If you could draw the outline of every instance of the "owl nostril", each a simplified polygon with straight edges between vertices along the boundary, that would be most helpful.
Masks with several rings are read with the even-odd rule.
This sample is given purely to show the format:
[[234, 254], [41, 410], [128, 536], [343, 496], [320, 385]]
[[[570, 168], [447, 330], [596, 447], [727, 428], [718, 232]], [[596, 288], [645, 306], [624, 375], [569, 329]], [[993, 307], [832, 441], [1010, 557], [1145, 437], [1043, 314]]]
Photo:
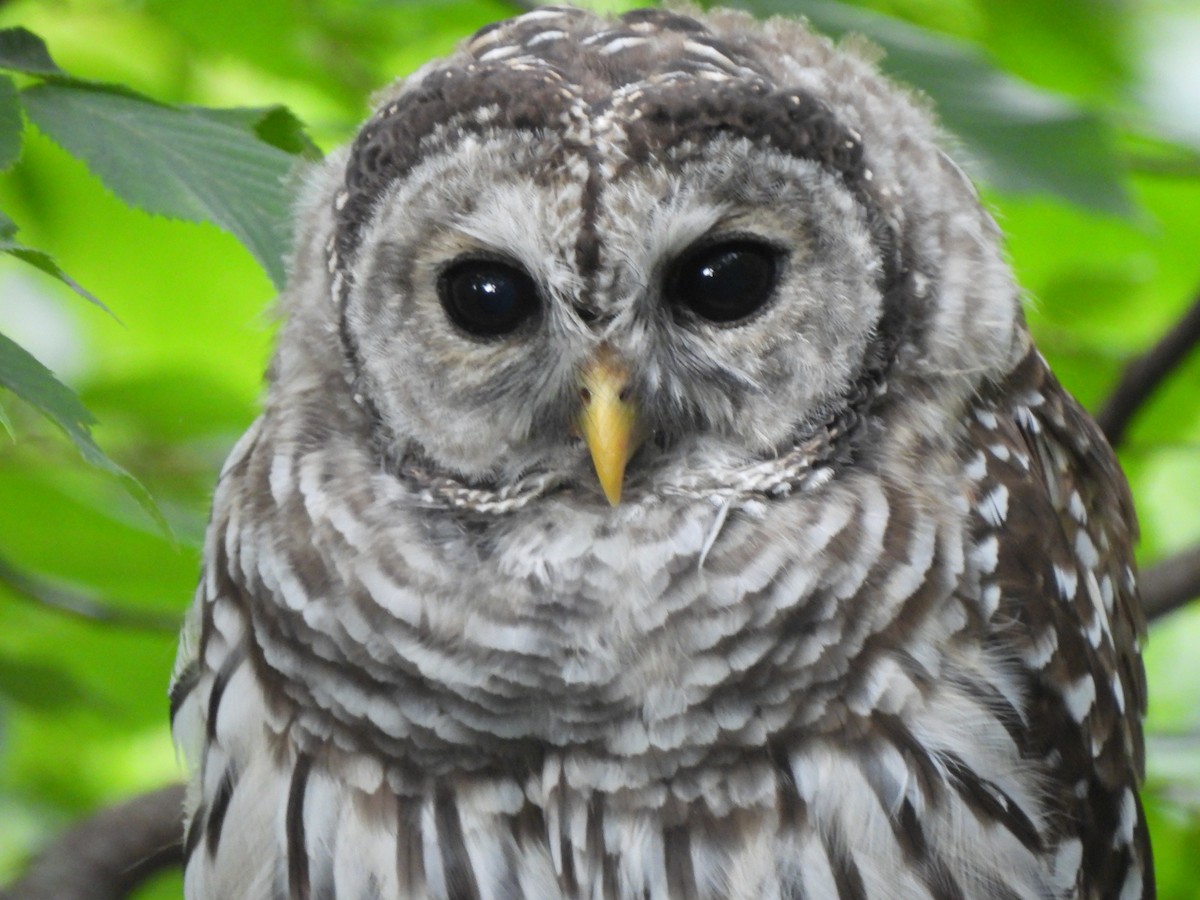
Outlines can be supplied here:
[[579, 389], [579, 398], [581, 402], [586, 405], [590, 403], [592, 399], [592, 394], [590, 390], [584, 386]]
[[622, 402], [627, 402], [630, 400], [632, 392], [629, 386], [625, 386], [619, 391], [618, 399]]

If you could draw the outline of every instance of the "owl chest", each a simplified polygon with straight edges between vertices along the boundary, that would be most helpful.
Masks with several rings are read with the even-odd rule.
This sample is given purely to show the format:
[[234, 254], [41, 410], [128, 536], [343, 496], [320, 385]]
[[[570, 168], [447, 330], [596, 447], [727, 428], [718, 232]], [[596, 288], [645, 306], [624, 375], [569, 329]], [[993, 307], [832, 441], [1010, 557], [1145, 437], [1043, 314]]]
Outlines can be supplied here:
[[[815, 497], [730, 510], [709, 502], [662, 503], [612, 512], [558, 508], [472, 543], [468, 538], [395, 541], [386, 555], [355, 556], [353, 564], [301, 560], [291, 570], [323, 570], [330, 579], [296, 603], [252, 602], [248, 610], [259, 668], [302, 712], [292, 725], [308, 743], [332, 742], [411, 766], [414, 776], [479, 768], [546, 748], [582, 748], [623, 759], [649, 759], [646, 778], [696, 763], [701, 750], [740, 752], [787, 732], [820, 735], [879, 714], [898, 715], [941, 675], [948, 654], [971, 644], [970, 570], [959, 522], [909, 507], [903, 491], [867, 479]], [[282, 585], [283, 561], [259, 553], [254, 562]]]
[[[699, 771], [640, 790], [620, 789], [620, 776], [596, 770], [596, 761], [571, 754], [548, 754], [539, 770], [522, 774], [466, 775], [432, 780], [416, 795], [353, 788], [336, 760], [300, 754], [266, 778], [256, 762], [244, 775], [252, 780], [235, 796], [217, 849], [194, 852], [188, 867], [189, 896], [264, 898], [314, 896], [451, 899], [460, 898], [680, 898], [841, 898], [849, 883], [867, 898], [927, 898], [939, 872], [970, 859], [961, 897], [990, 897], [996, 885], [1008, 885], [1019, 896], [1057, 896], [1052, 865], [1033, 851], [980, 821], [948, 785], [939, 794], [922, 794], [920, 768], [876, 745], [850, 750], [834, 742], [806, 740], [722, 770]], [[206, 839], [222, 828], [201, 823]]]
[[[1049, 815], [1036, 772], [1022, 759], [992, 698], [964, 686], [985, 683], [1019, 703], [1021, 690], [971, 636], [971, 613], [955, 591], [971, 574], [954, 530], [934, 518], [909, 517], [883, 494], [841, 506], [794, 506], [798, 520], [765, 530], [754, 519], [729, 521], [678, 517], [670, 554], [629, 537], [581, 539], [575, 563], [565, 547], [494, 548], [505, 565], [474, 586], [472, 611], [445, 594], [443, 618], [403, 620], [393, 581], [372, 581], [367, 597], [392, 615], [372, 633], [350, 619], [365, 607], [343, 604], [303, 641], [275, 649], [286, 627], [260, 627], [224, 599], [213, 606], [212, 673], [233, 672], [217, 710], [193, 831], [220, 847], [191, 857], [192, 896], [287, 896], [297, 878], [308, 883], [305, 893], [355, 897], [838, 897], [856, 883], [871, 897], [926, 897], [943, 868], [972, 859], [964, 896], [990, 896], [989, 884], [1018, 884], [1042, 896], [1053, 879], [1036, 844], [989, 825], [975, 807], [988, 796], [1037, 832]], [[304, 664], [304, 645], [328, 656], [343, 640], [370, 680]], [[260, 895], [209, 887], [226, 876], [264, 887]], [[238, 647], [253, 630], [258, 648], [219, 658], [218, 646]], [[927, 868], [902, 868], [916, 846], [925, 849]], [[251, 721], [266, 723], [261, 746], [244, 738]], [[891, 633], [902, 621], [908, 652], [897, 653]], [[234, 838], [211, 821], [217, 811], [239, 831]], [[396, 624], [430, 629], [418, 643]], [[455, 640], [437, 643], [438, 627], [455, 631]], [[282, 679], [288, 703], [269, 699]], [[546, 532], [555, 541], [577, 540], [568, 533]]]

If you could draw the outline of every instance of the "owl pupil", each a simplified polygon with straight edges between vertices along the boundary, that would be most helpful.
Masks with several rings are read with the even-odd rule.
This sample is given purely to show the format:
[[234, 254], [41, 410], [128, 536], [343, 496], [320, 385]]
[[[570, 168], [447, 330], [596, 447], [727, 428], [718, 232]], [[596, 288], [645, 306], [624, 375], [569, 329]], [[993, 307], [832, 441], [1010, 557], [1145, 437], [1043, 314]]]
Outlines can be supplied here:
[[688, 309], [706, 320], [725, 323], [745, 318], [763, 306], [773, 293], [776, 281], [778, 252], [768, 245], [751, 240], [735, 240], [702, 247], [684, 255], [667, 286], [667, 299], [672, 305]]
[[510, 333], [537, 312], [539, 305], [537, 290], [530, 276], [515, 265], [489, 260], [467, 259], [454, 264], [439, 279], [438, 290], [440, 299], [449, 318], [459, 327], [475, 336], [492, 337]]

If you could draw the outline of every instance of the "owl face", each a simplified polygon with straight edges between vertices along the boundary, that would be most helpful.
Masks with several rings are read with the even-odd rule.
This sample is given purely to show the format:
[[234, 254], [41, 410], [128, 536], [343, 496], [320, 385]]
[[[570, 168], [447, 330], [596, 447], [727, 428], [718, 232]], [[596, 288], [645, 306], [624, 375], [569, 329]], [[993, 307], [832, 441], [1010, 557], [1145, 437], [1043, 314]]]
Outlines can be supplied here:
[[[630, 488], [678, 454], [704, 452], [741, 462], [783, 449], [814, 418], [823, 417], [854, 380], [880, 312], [880, 259], [849, 193], [816, 164], [758, 148], [742, 137], [724, 138], [676, 168], [639, 164], [606, 186], [587, 215], [565, 225], [564, 212], [580, 209], [586, 182], [544, 178], [558, 148], [546, 137], [514, 145], [510, 134], [460, 146], [391, 190], [368, 234], [358, 288], [348, 299], [349, 329], [360, 350], [364, 384], [390, 434], [415, 444], [439, 467], [469, 479], [510, 478], [541, 467], [581, 472], [605, 466], [605, 454], [630, 458]], [[583, 271], [577, 249], [585, 226], [599, 235], [596, 265]]]
[[[647, 12], [614, 24], [560, 8], [483, 31], [455, 57], [433, 65], [391, 91], [346, 156], [343, 184], [333, 201], [335, 232], [328, 246], [338, 329], [357, 398], [369, 410], [386, 455], [476, 487], [510, 485], [531, 474], [548, 475], [603, 503], [653, 492], [682, 470], [724, 471], [780, 456], [816, 429], [851, 412], [899, 353], [910, 353], [937, 376], [977, 375], [1013, 355], [1018, 316], [1004, 267], [969, 186], [928, 141], [913, 151], [938, 173], [932, 186], [971, 204], [966, 224], [924, 223], [899, 201], [911, 187], [892, 178], [894, 142], [877, 155], [863, 135], [895, 123], [872, 121], [869, 107], [839, 108], [836, 83], [817, 91], [783, 63], [773, 72], [765, 44], [738, 47], [683, 17]], [[959, 295], [991, 278], [1002, 282], [994, 311]], [[959, 331], [943, 348], [920, 337], [948, 323]], [[942, 254], [975, 263], [959, 273], [940, 268]]]

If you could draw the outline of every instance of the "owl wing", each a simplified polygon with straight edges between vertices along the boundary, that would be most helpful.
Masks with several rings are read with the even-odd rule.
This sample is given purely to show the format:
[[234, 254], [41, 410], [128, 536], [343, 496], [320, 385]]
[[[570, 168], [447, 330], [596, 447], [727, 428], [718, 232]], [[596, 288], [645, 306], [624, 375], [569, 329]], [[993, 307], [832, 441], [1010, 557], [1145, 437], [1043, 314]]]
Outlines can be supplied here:
[[1113, 453], [1095, 422], [1059, 384], [1040, 355], [1033, 349], [994, 394], [981, 396], [969, 426], [972, 447], [980, 448], [972, 463], [978, 489], [974, 511], [977, 543], [995, 546], [996, 568], [981, 589], [999, 593], [990, 638], [999, 652], [1015, 655], [1026, 676], [1028, 699], [1020, 728], [1026, 758], [1043, 760], [1058, 790], [1048, 849], [1056, 852], [1055, 866], [1079, 869], [1078, 897], [1151, 898], [1154, 894], [1149, 840], [1137, 792], [1144, 768], [1141, 721], [1146, 709], [1146, 686], [1138, 647], [1144, 629], [1132, 548], [1138, 532], [1131, 496]]

